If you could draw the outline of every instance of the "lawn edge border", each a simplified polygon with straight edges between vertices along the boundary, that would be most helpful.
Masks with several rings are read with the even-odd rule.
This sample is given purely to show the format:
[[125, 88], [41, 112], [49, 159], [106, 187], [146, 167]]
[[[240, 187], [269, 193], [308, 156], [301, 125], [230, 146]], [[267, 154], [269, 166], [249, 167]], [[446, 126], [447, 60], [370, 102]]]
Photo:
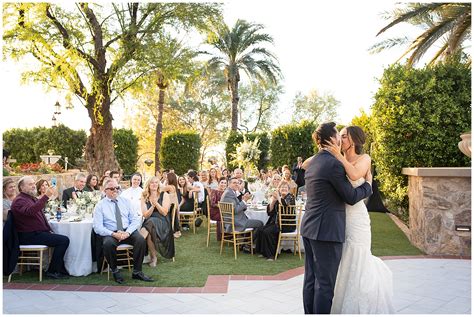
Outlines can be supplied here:
[[[250, 281], [263, 280], [267, 281], [271, 280], [276, 281], [286, 280], [300, 275], [304, 273], [304, 265], [273, 275], [209, 275], [207, 279], [206, 284], [202, 287], [162, 287], [152, 286], [148, 287], [144, 286], [93, 285], [57, 284], [23, 283], [3, 283], [3, 290], [35, 290], [42, 291], [46, 290], [51, 291], [72, 291], [107, 292], [115, 292], [120, 291], [124, 293], [139, 293], [188, 294], [215, 293], [223, 294], [227, 293], [229, 281]], [[385, 261], [394, 260], [428, 259], [444, 259], [471, 260], [470, 256], [415, 255], [417, 256], [381, 256], [379, 258]], [[96, 291], [90, 290], [92, 288], [96, 288]]]

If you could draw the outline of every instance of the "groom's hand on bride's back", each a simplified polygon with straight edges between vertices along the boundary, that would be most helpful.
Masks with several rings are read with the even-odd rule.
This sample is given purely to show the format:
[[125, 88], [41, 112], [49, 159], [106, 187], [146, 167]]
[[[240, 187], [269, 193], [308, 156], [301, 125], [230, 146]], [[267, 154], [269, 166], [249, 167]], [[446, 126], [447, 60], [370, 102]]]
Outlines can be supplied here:
[[373, 177], [371, 171], [371, 170], [369, 167], [367, 174], [365, 176], [366, 181], [370, 184], [371, 187], [372, 185]]

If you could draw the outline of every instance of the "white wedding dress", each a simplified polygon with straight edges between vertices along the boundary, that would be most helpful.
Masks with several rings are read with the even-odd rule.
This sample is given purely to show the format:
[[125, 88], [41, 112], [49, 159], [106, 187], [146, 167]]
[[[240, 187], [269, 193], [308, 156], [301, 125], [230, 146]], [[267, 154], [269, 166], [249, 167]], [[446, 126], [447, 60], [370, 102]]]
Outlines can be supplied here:
[[[346, 204], [346, 240], [343, 246], [342, 256], [337, 276], [331, 314], [387, 314], [394, 313], [393, 303], [392, 305], [393, 292], [392, 273], [385, 263], [380, 259], [372, 255], [371, 250], [371, 231], [369, 214], [363, 200], [352, 206]], [[365, 182], [364, 177], [355, 182], [351, 181], [353, 187], [359, 186]]]

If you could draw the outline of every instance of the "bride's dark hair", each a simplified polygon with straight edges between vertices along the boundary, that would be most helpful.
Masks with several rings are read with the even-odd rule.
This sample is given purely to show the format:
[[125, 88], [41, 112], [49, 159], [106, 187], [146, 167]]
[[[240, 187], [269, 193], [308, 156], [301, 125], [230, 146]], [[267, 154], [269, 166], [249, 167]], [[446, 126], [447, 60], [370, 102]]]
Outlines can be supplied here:
[[366, 140], [366, 136], [363, 130], [358, 126], [349, 126], [347, 127], [346, 128], [347, 132], [350, 136], [354, 145], [355, 150], [356, 154], [362, 154], [363, 150], [363, 144], [364, 146]]

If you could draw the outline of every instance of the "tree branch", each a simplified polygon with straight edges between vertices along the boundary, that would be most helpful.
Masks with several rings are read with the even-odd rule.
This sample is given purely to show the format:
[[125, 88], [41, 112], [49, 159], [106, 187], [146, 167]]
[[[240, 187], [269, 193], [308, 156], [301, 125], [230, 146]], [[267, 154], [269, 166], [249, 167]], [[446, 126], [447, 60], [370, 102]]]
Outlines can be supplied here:
[[55, 16], [53, 16], [50, 10], [51, 5], [47, 5], [46, 8], [46, 15], [56, 27], [59, 31], [60, 32], [63, 39], [63, 45], [66, 49], [70, 49], [76, 52], [76, 53], [87, 61], [91, 64], [96, 68], [98, 68], [98, 62], [91, 56], [73, 45], [72, 45], [69, 34], [65, 27], [59, 22]]

